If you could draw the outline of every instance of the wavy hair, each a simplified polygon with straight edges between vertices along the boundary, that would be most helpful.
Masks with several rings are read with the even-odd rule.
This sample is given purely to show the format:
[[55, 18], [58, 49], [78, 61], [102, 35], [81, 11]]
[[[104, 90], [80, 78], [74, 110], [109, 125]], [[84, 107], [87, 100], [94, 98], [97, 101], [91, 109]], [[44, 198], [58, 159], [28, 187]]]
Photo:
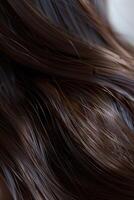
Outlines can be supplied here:
[[133, 51], [129, 50], [128, 46], [116, 38], [116, 36], [108, 24], [101, 15], [97, 5], [99, 1], [89, 0], [0, 0], [0, 172], [1, 176], [0, 183], [2, 192], [3, 191], [1, 199], [26, 200], [132, 200], [134, 197], [134, 60]]

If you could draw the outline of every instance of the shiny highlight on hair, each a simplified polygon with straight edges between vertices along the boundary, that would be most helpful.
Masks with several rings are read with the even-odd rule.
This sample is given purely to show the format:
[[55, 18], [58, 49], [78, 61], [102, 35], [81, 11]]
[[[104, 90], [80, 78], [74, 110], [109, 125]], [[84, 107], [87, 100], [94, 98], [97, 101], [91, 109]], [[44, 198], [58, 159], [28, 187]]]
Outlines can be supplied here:
[[[116, 36], [97, 10], [97, 7], [93, 0], [0, 0], [0, 113], [0, 171], [3, 182], [1, 185], [5, 184], [10, 193], [11, 199], [18, 200], [130, 200], [134, 198], [134, 69], [133, 51], [129, 51], [124, 44], [117, 40]], [[8, 193], [4, 191], [4, 196]], [[7, 199], [10, 199], [9, 194]]]

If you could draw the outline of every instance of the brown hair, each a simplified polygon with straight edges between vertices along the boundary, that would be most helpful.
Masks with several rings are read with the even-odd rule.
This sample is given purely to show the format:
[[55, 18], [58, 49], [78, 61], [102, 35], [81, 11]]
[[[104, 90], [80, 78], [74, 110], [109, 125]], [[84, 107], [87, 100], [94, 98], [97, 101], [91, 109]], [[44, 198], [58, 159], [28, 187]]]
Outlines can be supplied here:
[[0, 0], [0, 51], [1, 55], [0, 60], [0, 170], [2, 177], [11, 195], [14, 200], [29, 200], [31, 199], [40, 200], [128, 200], [134, 198], [134, 113], [134, 96], [133, 51], [129, 51], [124, 44], [117, 40], [113, 32], [107, 23], [101, 17], [93, 1], [85, 0], [70, 0], [66, 1], [60, 0]]

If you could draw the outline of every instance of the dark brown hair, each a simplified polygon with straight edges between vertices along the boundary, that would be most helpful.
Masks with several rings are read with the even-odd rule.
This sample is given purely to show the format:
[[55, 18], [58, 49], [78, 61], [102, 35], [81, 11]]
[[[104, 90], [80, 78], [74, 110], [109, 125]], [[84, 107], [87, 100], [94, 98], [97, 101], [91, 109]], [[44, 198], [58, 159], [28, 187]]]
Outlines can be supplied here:
[[[116, 36], [106, 22], [101, 16], [94, 1], [86, 0], [0, 0], [0, 119], [0, 169], [2, 185], [6, 185], [12, 199], [19, 200], [129, 200], [134, 198], [134, 75], [133, 68], [134, 62], [133, 55], [133, 51], [128, 50], [128, 46], [122, 42], [117, 40]], [[4, 195], [8, 194], [3, 189]]]

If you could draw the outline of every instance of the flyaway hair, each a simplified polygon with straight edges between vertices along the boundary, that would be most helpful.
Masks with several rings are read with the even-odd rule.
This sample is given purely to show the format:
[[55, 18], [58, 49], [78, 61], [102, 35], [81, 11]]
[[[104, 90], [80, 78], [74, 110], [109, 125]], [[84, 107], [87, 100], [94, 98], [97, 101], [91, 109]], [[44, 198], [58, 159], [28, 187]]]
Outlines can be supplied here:
[[[6, 198], [16, 200], [134, 200], [134, 59], [133, 50], [129, 50], [127, 45], [117, 39], [115, 34], [106, 21], [101, 15], [98, 6], [99, 1], [83, 0], [0, 0], [0, 173], [3, 181], [2, 185], [5, 184], [10, 195]], [[4, 191], [4, 196], [8, 193]]]

